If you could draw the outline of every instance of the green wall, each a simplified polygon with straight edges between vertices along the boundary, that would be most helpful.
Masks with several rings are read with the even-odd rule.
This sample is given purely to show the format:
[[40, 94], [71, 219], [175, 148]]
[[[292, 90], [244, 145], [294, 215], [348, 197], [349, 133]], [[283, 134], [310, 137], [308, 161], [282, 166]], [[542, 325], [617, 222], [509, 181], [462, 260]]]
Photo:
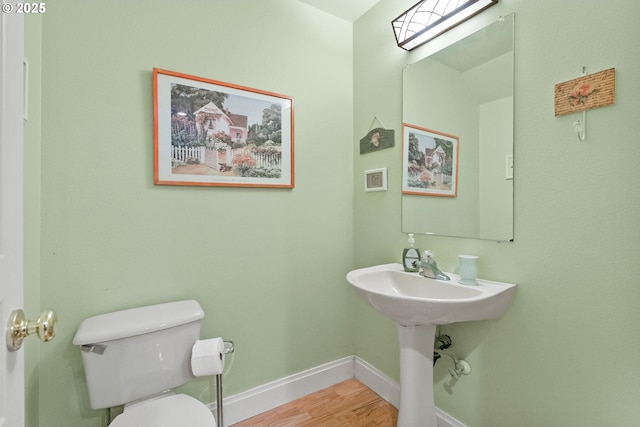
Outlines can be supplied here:
[[[499, 321], [462, 323], [441, 328], [453, 337], [455, 352], [470, 363], [474, 372], [451, 385], [449, 381], [450, 360], [436, 364], [436, 405], [471, 427], [567, 427], [636, 426], [640, 417], [637, 355], [640, 351], [638, 336], [640, 289], [637, 278], [640, 274], [640, 194], [635, 183], [640, 182], [640, 123], [637, 118], [640, 107], [637, 85], [640, 69], [637, 42], [640, 38], [640, 3], [622, 0], [605, 2], [505, 0], [429, 44], [408, 53], [396, 48], [388, 21], [412, 5], [415, 0], [384, 0], [354, 24], [355, 135], [364, 135], [375, 114], [387, 127], [401, 131], [402, 68], [507, 13], [515, 12], [515, 242], [507, 243], [417, 235], [417, 246], [434, 251], [442, 269], [456, 270], [458, 253], [478, 254], [480, 277], [518, 283], [518, 293], [507, 315]], [[357, 267], [398, 260], [407, 239], [400, 231], [401, 145], [397, 143], [395, 148], [361, 156], [355, 153], [355, 262]], [[617, 104], [587, 112], [587, 141], [579, 142], [571, 124], [582, 115], [554, 116], [554, 84], [578, 77], [584, 65], [589, 73], [616, 67]], [[356, 354], [398, 379], [397, 340], [393, 324], [358, 300], [356, 324]], [[389, 193], [364, 193], [361, 188], [362, 174], [367, 168], [389, 167]]]
[[[354, 297], [343, 277], [352, 268], [399, 260], [406, 238], [400, 231], [402, 68], [506, 13], [516, 12], [515, 171], [515, 243], [418, 236], [419, 247], [433, 249], [443, 269], [455, 271], [458, 253], [477, 253], [481, 277], [518, 283], [519, 289], [512, 307], [502, 320], [454, 325], [442, 329], [454, 338], [454, 350], [474, 367], [472, 374], [450, 385], [445, 360], [436, 365], [436, 405], [471, 427], [635, 426], [640, 418], [637, 362], [640, 288], [635, 278], [640, 276], [640, 194], [633, 185], [640, 180], [640, 156], [637, 85], [640, 3], [625, 1], [595, 2], [502, 0], [488, 11], [410, 54], [394, 46], [389, 20], [415, 1], [384, 0], [352, 26], [294, 0], [193, 2], [189, 5], [150, 1], [97, 3], [68, 0], [49, 5], [41, 23], [28, 21], [27, 49], [43, 59], [30, 78], [42, 83], [41, 104], [30, 106], [43, 115], [29, 120], [26, 151], [33, 163], [26, 166], [26, 252], [27, 308], [56, 307], [62, 319], [56, 340], [27, 348], [27, 416], [30, 427], [100, 426], [100, 412], [89, 409], [79, 351], [70, 342], [81, 319], [102, 312], [180, 298], [198, 298], [207, 313], [202, 335], [234, 338], [238, 349], [224, 385], [228, 395], [354, 353], [398, 379], [396, 326]], [[153, 185], [151, 68], [159, 67], [286, 94], [295, 97], [296, 189], [290, 190], [170, 187]], [[553, 117], [553, 85], [578, 76], [583, 65], [591, 72], [617, 67], [617, 104], [588, 112], [588, 141], [577, 141], [572, 124], [578, 116]], [[396, 147], [360, 156], [357, 141], [369, 131], [374, 116], [396, 132]], [[363, 170], [388, 167], [389, 192], [363, 192]], [[207, 380], [189, 386], [187, 391], [209, 402]], [[216, 226], [204, 232], [198, 223]]]
[[[41, 169], [32, 172], [28, 196], [31, 209], [40, 210], [41, 236], [30, 234], [27, 262], [41, 273], [27, 281], [28, 292], [39, 292], [40, 305], [55, 308], [61, 316], [56, 340], [40, 347], [40, 364], [29, 363], [27, 377], [37, 379], [28, 383], [28, 422], [35, 427], [101, 426], [102, 412], [89, 409], [79, 349], [70, 342], [81, 320], [92, 315], [147, 304], [187, 298], [198, 299], [206, 313], [201, 336], [233, 338], [237, 347], [231, 369], [225, 376], [225, 392], [230, 395], [354, 353], [353, 328], [353, 296], [344, 278], [353, 265], [352, 113], [353, 107], [352, 24], [293, 0], [189, 2], [125, 1], [94, 2], [67, 0], [48, 4], [42, 20]], [[153, 180], [152, 68], [162, 68], [289, 95], [295, 99], [295, 189], [211, 188], [155, 186]], [[210, 380], [203, 379], [187, 386], [187, 391], [208, 403], [214, 399], [209, 393]], [[30, 35], [40, 29], [30, 22]]]

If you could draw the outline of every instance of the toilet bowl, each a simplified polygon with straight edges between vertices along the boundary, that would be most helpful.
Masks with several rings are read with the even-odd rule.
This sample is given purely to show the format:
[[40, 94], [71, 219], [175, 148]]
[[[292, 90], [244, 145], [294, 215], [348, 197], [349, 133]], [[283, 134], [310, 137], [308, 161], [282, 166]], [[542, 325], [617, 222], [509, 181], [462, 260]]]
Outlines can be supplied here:
[[216, 421], [211, 411], [202, 403], [194, 398], [184, 394], [169, 393], [155, 398], [150, 398], [126, 405], [124, 412], [115, 418], [109, 427], [216, 427]]

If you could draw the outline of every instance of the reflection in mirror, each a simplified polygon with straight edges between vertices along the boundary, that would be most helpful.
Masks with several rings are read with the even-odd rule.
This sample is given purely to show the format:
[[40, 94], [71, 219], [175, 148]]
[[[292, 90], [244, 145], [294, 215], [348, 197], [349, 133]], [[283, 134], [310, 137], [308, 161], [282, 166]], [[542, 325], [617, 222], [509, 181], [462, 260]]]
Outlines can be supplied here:
[[[408, 233], [431, 234], [503, 241], [513, 240], [513, 107], [514, 45], [513, 38], [514, 18], [511, 14], [465, 38], [406, 68], [403, 73], [403, 122], [408, 125], [457, 136], [459, 140], [458, 169], [458, 191], [456, 197], [439, 197], [411, 194], [402, 194], [402, 231]], [[402, 165], [416, 171], [417, 165]], [[428, 170], [429, 164], [417, 166]], [[410, 127], [404, 127], [404, 132], [411, 132]]]

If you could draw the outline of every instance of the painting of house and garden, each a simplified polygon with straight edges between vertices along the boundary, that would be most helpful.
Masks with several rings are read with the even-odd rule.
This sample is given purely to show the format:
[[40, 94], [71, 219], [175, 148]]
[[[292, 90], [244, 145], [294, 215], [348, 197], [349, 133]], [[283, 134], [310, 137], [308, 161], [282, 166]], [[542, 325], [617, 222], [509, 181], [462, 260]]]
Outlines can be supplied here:
[[170, 123], [160, 123], [157, 127], [161, 140], [164, 128], [170, 135], [164, 135], [164, 151], [167, 156], [156, 161], [170, 163], [170, 180], [197, 185], [250, 185], [277, 186], [280, 182], [287, 186], [292, 179], [292, 161], [291, 111], [288, 116], [282, 107], [291, 110], [291, 103], [266, 93], [250, 92], [237, 88], [174, 79], [164, 85], [170, 96], [165, 102], [170, 109]]
[[403, 190], [404, 194], [414, 194], [455, 197], [457, 193], [457, 172], [458, 138], [454, 136], [440, 133], [426, 129], [411, 126], [404, 124], [404, 135]]

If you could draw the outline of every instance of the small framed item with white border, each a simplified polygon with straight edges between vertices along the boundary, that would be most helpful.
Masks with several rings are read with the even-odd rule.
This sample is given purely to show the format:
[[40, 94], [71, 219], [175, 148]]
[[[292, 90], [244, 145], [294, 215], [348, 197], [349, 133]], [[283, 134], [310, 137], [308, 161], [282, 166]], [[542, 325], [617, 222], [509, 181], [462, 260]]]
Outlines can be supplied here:
[[387, 168], [379, 168], [377, 169], [368, 170], [364, 172], [365, 184], [365, 192], [382, 191], [387, 191]]

